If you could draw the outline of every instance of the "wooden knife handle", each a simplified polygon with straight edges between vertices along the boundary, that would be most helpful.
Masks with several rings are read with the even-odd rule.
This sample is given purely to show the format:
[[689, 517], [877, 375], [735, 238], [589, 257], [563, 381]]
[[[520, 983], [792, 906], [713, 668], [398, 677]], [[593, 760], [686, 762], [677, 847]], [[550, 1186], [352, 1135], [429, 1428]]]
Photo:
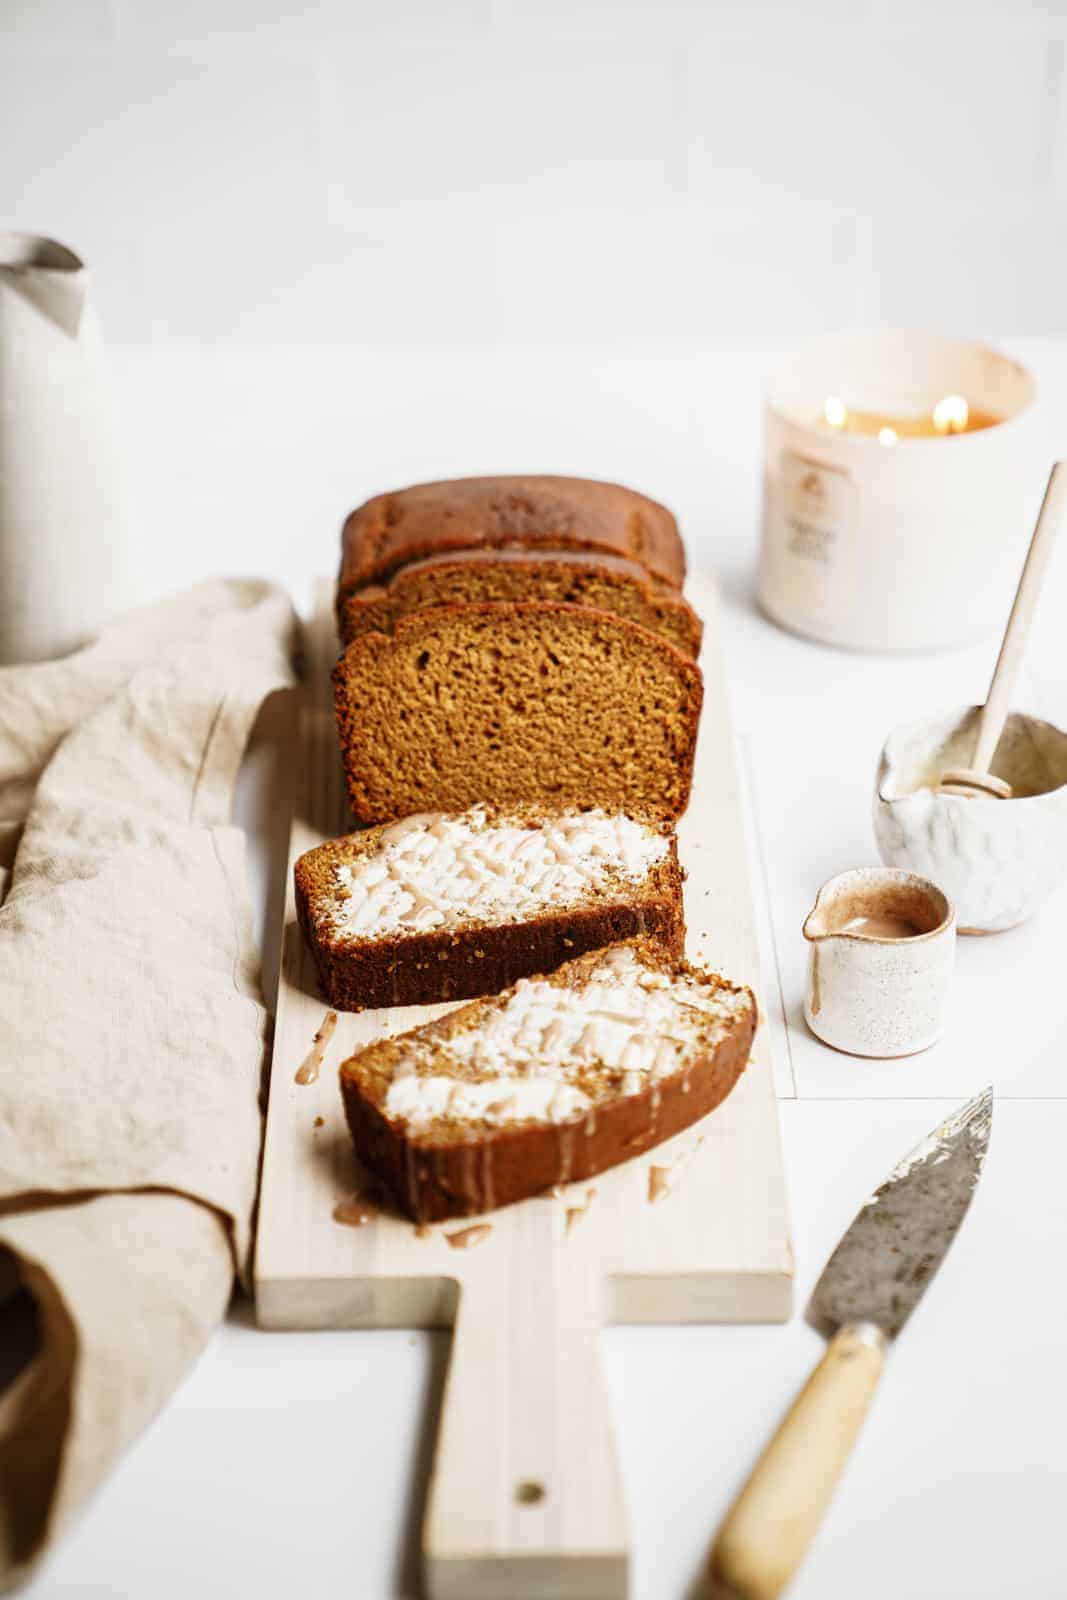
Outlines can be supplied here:
[[884, 1364], [887, 1345], [882, 1331], [869, 1322], [841, 1327], [761, 1457], [721, 1527], [710, 1557], [708, 1593], [712, 1600], [777, 1600], [797, 1571], [819, 1527], [868, 1410]]

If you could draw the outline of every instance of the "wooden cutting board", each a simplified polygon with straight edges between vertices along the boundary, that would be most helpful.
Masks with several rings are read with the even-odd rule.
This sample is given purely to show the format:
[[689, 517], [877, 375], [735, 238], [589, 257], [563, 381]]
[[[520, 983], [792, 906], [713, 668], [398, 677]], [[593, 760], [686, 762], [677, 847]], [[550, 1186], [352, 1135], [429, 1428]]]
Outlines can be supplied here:
[[[363, 1181], [341, 1114], [337, 1065], [359, 1045], [451, 1009], [443, 1006], [340, 1015], [316, 1082], [295, 1081], [327, 1012], [295, 919], [291, 866], [299, 853], [350, 828], [325, 684], [333, 643], [327, 599], [322, 595], [311, 635], [311, 705], [304, 711], [294, 753], [296, 793], [255, 1267], [257, 1320], [272, 1330], [456, 1326], [423, 1535], [428, 1591], [433, 1600], [625, 1597], [629, 1539], [599, 1349], [601, 1323], [784, 1321], [790, 1313], [792, 1260], [767, 1027], [761, 1025], [748, 1071], [723, 1106], [673, 1141], [600, 1177], [480, 1218], [418, 1232], [408, 1221], [377, 1215], [358, 1228], [334, 1220], [334, 1209], [359, 1192]], [[691, 804], [679, 830], [690, 957], [759, 990], [756, 940], [734, 753], [719, 644], [717, 598], [710, 580], [696, 580], [688, 594], [705, 620], [705, 699]]]

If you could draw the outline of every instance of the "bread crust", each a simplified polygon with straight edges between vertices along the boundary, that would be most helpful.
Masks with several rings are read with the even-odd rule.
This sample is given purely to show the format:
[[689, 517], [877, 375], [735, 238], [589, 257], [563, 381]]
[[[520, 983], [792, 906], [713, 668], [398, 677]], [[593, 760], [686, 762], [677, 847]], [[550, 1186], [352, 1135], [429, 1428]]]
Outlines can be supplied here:
[[[751, 1004], [714, 1047], [673, 1076], [656, 1082], [636, 1094], [611, 1099], [596, 1106], [595, 1114], [561, 1125], [534, 1123], [478, 1130], [478, 1136], [435, 1145], [407, 1137], [402, 1123], [390, 1120], [364, 1091], [352, 1068], [358, 1057], [342, 1065], [340, 1082], [345, 1115], [359, 1158], [384, 1182], [398, 1207], [417, 1222], [432, 1222], [484, 1213], [563, 1184], [588, 1179], [673, 1137], [715, 1109], [734, 1088], [747, 1063], [756, 1027], [756, 1005], [750, 991], [744, 990]], [[675, 968], [694, 970], [681, 961]]]
[[[660, 635], [616, 615], [593, 607], [554, 602], [492, 602], [441, 606], [402, 617], [391, 636], [374, 633], [353, 640], [333, 669], [334, 701], [350, 806], [360, 823], [377, 823], [429, 808], [456, 812], [482, 799], [495, 805], [552, 804], [559, 808], [596, 805], [672, 819], [682, 814], [689, 800], [703, 690], [699, 666]], [[454, 664], [444, 667], [445, 679], [420, 670], [433, 652], [446, 654], [454, 646], [488, 664], [482, 696], [474, 694], [467, 658], [461, 687]], [[597, 656], [578, 687], [574, 670], [550, 645]], [[618, 758], [618, 746], [606, 756], [592, 744], [618, 739], [629, 740], [634, 752]], [[541, 678], [532, 681], [532, 664], [504, 642], [538, 650]], [[550, 742], [557, 766], [547, 771], [542, 740]], [[667, 702], [658, 701], [648, 681], [657, 674]], [[603, 667], [609, 656], [622, 665], [608, 674]], [[398, 731], [385, 742], [380, 731], [387, 726]]]
[[386, 579], [404, 564], [438, 552], [468, 548], [535, 547], [598, 550], [635, 560], [649, 572], [680, 589], [685, 577], [685, 556], [676, 521], [667, 508], [641, 494], [617, 484], [553, 475], [508, 475], [471, 478], [425, 483], [373, 497], [348, 515], [342, 530], [342, 557], [338, 581], [338, 604], [360, 587]]
[[298, 920], [316, 965], [325, 998], [335, 1009], [351, 1011], [469, 999], [496, 994], [521, 978], [549, 972], [588, 951], [638, 936], [650, 936], [673, 957], [682, 954], [685, 936], [682, 881], [675, 838], [671, 837], [668, 859], [657, 864], [628, 900], [621, 886], [618, 899], [573, 906], [522, 922], [467, 926], [358, 942], [338, 940], [315, 922], [312, 909], [316, 886], [316, 857], [331, 847], [324, 845], [300, 858], [294, 868]]
[[345, 596], [338, 605], [338, 628], [343, 647], [370, 631], [392, 632], [397, 622], [412, 612], [448, 603], [546, 600], [587, 605], [614, 612], [660, 633], [694, 660], [699, 656], [703, 631], [702, 620], [674, 586], [652, 576], [633, 560], [595, 552], [549, 549], [468, 549], [435, 554], [403, 565], [385, 584], [371, 584]]

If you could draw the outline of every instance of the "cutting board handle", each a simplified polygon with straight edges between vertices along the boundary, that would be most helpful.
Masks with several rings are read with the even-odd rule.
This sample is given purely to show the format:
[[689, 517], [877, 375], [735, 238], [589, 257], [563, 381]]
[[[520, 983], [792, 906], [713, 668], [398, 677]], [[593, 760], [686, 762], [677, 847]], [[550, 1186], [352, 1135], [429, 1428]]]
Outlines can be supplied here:
[[570, 1272], [541, 1272], [519, 1246], [507, 1270], [474, 1274], [462, 1284], [424, 1529], [427, 1590], [432, 1600], [593, 1600], [626, 1600], [628, 1561], [625, 1517], [600, 1351], [601, 1307], [588, 1272], [583, 1282]]

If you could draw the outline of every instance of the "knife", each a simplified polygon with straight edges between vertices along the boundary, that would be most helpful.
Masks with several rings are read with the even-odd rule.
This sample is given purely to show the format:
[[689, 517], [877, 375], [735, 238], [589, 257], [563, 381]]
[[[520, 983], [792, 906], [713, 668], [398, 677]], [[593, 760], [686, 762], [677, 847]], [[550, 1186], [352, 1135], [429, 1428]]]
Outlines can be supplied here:
[[872, 1400], [888, 1350], [935, 1275], [968, 1210], [983, 1167], [991, 1128], [993, 1091], [989, 1087], [936, 1128], [905, 1157], [859, 1211], [827, 1263], [809, 1301], [806, 1320], [829, 1340], [829, 1347], [764, 1452], [721, 1526], [710, 1559], [708, 1592], [713, 1600], [776, 1600], [797, 1571], [819, 1527]]

